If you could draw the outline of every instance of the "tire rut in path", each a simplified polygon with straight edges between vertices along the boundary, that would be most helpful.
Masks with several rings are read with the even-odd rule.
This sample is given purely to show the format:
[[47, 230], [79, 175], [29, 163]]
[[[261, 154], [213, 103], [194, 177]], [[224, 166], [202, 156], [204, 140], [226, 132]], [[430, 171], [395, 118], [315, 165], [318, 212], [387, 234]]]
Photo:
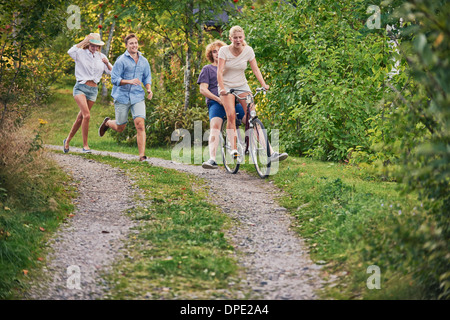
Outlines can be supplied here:
[[135, 224], [123, 213], [132, 206], [133, 188], [126, 175], [108, 165], [104, 164], [78, 156], [52, 153], [51, 157], [78, 182], [78, 196], [75, 201], [75, 207], [74, 216], [64, 223], [47, 244], [50, 248], [50, 252], [47, 258], [47, 264], [43, 269], [42, 276], [34, 280], [31, 289], [25, 295], [25, 299], [50, 300], [87, 300], [102, 299], [108, 290], [107, 284], [102, 280], [102, 273], [107, 272], [116, 259], [120, 259], [123, 242]]
[[[238, 263], [243, 267], [245, 274], [241, 275], [252, 293], [249, 299], [287, 299], [291, 300], [318, 299], [317, 293], [324, 283], [320, 276], [320, 267], [312, 262], [306, 245], [291, 228], [293, 219], [286, 209], [276, 204], [275, 197], [281, 193], [275, 186], [265, 180], [240, 172], [235, 175], [227, 174], [223, 168], [216, 170], [206, 170], [198, 166], [183, 164], [156, 158], [149, 158], [148, 162], [153, 165], [185, 172], [201, 177], [207, 182], [210, 192], [212, 202], [237, 223], [226, 234], [227, 239], [236, 247]], [[93, 154], [107, 155], [127, 160], [137, 160], [137, 156], [120, 153], [99, 151], [93, 151]], [[46, 146], [51, 149], [62, 150], [60, 146]], [[77, 148], [71, 148], [71, 151], [82, 152]], [[59, 155], [63, 157], [68, 155]]]

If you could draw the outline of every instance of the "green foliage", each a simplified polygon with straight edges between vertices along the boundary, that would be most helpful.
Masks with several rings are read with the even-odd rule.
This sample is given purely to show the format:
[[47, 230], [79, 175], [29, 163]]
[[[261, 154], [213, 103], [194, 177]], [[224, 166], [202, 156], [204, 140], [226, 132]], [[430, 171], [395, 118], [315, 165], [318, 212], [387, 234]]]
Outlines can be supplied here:
[[0, 7], [0, 123], [10, 115], [16, 120], [21, 121], [29, 114], [30, 108], [45, 100], [49, 91], [49, 85], [56, 80], [62, 67], [62, 62], [57, 58], [59, 53], [52, 50], [54, 39], [61, 31], [61, 26], [64, 22], [62, 11], [63, 1], [42, 1], [30, 0], [28, 1], [1, 1]]
[[365, 11], [369, 4], [362, 1], [355, 5], [349, 1], [305, 1], [297, 7], [288, 4], [274, 3], [252, 10], [244, 10], [244, 17], [231, 21], [230, 25], [239, 24], [244, 28], [248, 42], [254, 48], [258, 62], [267, 82], [272, 86], [267, 102], [260, 106], [271, 126], [280, 130], [281, 141], [291, 153], [310, 155], [320, 159], [339, 160], [347, 159], [349, 148], [360, 146], [367, 149], [369, 145], [368, 132], [370, 125], [366, 120], [378, 114], [374, 102], [381, 99], [383, 92], [383, 82], [389, 66], [386, 44], [387, 38], [381, 30], [368, 30], [364, 24], [369, 15]]
[[450, 94], [450, 67], [449, 63], [450, 49], [448, 16], [450, 15], [450, 3], [446, 1], [409, 1], [399, 8], [397, 15], [406, 17], [407, 27], [402, 33], [400, 51], [408, 65], [407, 73], [411, 80], [401, 87], [395, 84], [391, 86], [394, 98], [393, 102], [397, 109], [395, 113], [397, 116], [389, 121], [388, 125], [394, 128], [393, 133], [401, 141], [397, 145], [399, 158], [398, 163], [403, 165], [393, 174], [407, 186], [407, 191], [417, 191], [429, 213], [429, 218], [421, 225], [416, 236], [421, 239], [421, 248], [424, 252], [423, 258], [419, 264], [416, 276], [428, 289], [431, 296], [448, 299], [450, 295], [450, 276], [448, 272], [450, 264], [448, 245], [450, 238], [450, 218], [449, 214], [450, 202]]
[[[249, 44], [253, 46], [262, 71], [272, 89], [267, 100], [259, 104], [260, 112], [269, 127], [280, 129], [281, 142], [289, 151], [328, 160], [344, 160], [348, 158], [353, 163], [373, 164], [386, 179], [393, 179], [403, 183], [407, 192], [417, 192], [428, 215], [426, 219], [408, 221], [409, 228], [400, 226], [392, 234], [401, 246], [407, 247], [404, 262], [411, 274], [422, 285], [425, 297], [448, 298], [450, 294], [450, 284], [448, 244], [450, 232], [450, 194], [449, 185], [450, 181], [449, 60], [449, 24], [450, 4], [446, 1], [417, 0], [413, 1], [351, 1], [304, 1], [297, 7], [275, 2], [254, 10], [244, 10], [243, 17], [230, 22], [244, 27]], [[365, 23], [369, 15], [366, 10], [370, 4], [378, 5], [382, 13], [381, 29], [369, 30]], [[389, 23], [398, 29], [387, 35], [385, 27]], [[397, 61], [398, 74], [389, 74]], [[407, 24], [399, 28], [400, 17]]]

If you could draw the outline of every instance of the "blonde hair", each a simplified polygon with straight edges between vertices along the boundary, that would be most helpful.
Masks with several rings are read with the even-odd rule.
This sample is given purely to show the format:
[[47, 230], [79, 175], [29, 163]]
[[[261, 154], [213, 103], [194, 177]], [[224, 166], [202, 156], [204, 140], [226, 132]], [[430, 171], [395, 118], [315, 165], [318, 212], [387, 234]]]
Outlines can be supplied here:
[[[234, 26], [230, 29], [229, 33], [229, 37], [232, 38], [235, 33], [242, 32], [244, 35], [245, 37], [245, 33], [242, 27], [238, 26]], [[248, 44], [246, 42], [244, 39], [243, 44], [244, 46]]]
[[215, 40], [215, 41], [207, 45], [205, 55], [208, 60], [212, 63], [214, 62], [214, 59], [212, 53], [213, 50], [218, 47], [219, 48], [225, 46], [227, 44], [220, 40]]

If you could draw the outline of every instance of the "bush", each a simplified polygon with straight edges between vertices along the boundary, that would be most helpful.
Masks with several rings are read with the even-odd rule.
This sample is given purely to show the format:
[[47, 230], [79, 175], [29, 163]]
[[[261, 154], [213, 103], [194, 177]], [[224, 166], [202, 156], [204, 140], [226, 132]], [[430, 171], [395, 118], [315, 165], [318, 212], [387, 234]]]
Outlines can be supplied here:
[[[168, 146], [172, 144], [171, 137], [174, 130], [179, 129], [185, 129], [190, 131], [193, 138], [194, 121], [202, 121], [202, 129], [204, 133], [209, 127], [208, 110], [204, 101], [204, 97], [198, 95], [197, 100], [193, 99], [192, 104], [187, 110], [184, 110], [183, 101], [184, 90], [182, 82], [178, 76], [172, 73], [177, 71], [177, 67], [172, 65], [170, 74], [161, 69], [166, 82], [161, 85], [162, 81], [160, 76], [153, 76], [153, 86], [158, 89], [152, 100], [150, 101], [146, 99], [146, 111], [147, 115], [146, 124], [147, 146]], [[122, 133], [112, 132], [117, 142], [124, 142], [134, 145], [136, 144], [136, 131], [131, 116], [129, 116], [128, 125]]]
[[395, 105], [399, 107], [401, 117], [391, 120], [390, 125], [396, 128], [400, 143], [400, 153], [399, 162], [404, 166], [396, 172], [396, 177], [407, 186], [407, 191], [417, 191], [428, 212], [428, 219], [420, 227], [417, 233], [424, 254], [418, 265], [415, 277], [427, 288], [429, 296], [448, 299], [450, 295], [450, 255], [448, 251], [448, 245], [450, 238], [450, 217], [449, 213], [450, 203], [450, 86], [450, 42], [447, 36], [450, 32], [448, 17], [450, 13], [450, 2], [424, 0], [422, 1], [407, 1], [398, 11], [398, 16], [407, 17], [407, 27], [402, 36], [405, 40], [401, 44], [401, 54], [408, 63], [408, 74], [413, 80], [402, 88], [391, 86], [395, 99]]
[[[375, 102], [381, 99], [383, 92], [383, 82], [390, 65], [386, 37], [383, 30], [369, 30], [364, 24], [368, 16], [366, 12], [368, 4], [363, 2], [356, 5], [331, 1], [303, 1], [301, 5], [295, 7], [290, 4], [280, 3], [271, 3], [254, 11], [245, 10], [245, 19], [232, 20], [229, 25], [238, 24], [245, 29], [247, 42], [254, 48], [258, 62], [267, 82], [271, 87], [266, 100], [258, 104], [264, 117], [263, 121], [269, 127], [280, 129], [280, 139], [287, 150], [295, 154], [312, 156], [319, 159], [336, 161], [347, 159], [349, 149], [356, 146], [369, 147], [368, 132], [371, 124], [366, 121], [378, 113]], [[260, 86], [253, 78], [253, 86]]]

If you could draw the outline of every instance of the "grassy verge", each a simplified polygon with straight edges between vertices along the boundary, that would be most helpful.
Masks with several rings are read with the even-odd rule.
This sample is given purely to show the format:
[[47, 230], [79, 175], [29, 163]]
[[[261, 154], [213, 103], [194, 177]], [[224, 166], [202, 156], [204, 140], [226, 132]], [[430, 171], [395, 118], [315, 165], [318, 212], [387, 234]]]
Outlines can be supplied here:
[[197, 299], [234, 298], [234, 287], [229, 284], [240, 283], [237, 279], [238, 272], [236, 262], [233, 257], [233, 248], [224, 237], [224, 230], [228, 227], [230, 219], [208, 201], [208, 192], [204, 187], [204, 182], [194, 176], [172, 170], [150, 166], [146, 163], [126, 162], [120, 159], [92, 157], [98, 160], [123, 169], [135, 181], [141, 193], [136, 200], [139, 205], [129, 214], [139, 222], [138, 234], [130, 238], [126, 246], [126, 259], [118, 262], [109, 278], [112, 288], [111, 299]]
[[[378, 181], [358, 168], [327, 162], [314, 161], [309, 159], [290, 157], [281, 165], [278, 173], [270, 178], [282, 189], [286, 192], [280, 200], [282, 205], [289, 209], [296, 218], [296, 228], [300, 235], [307, 240], [313, 260], [324, 265], [325, 276], [332, 273], [339, 276], [339, 280], [328, 286], [322, 297], [341, 299], [422, 299], [420, 284], [410, 276], [414, 263], [414, 259], [418, 259], [413, 233], [426, 218], [414, 194], [401, 194], [396, 183]], [[380, 289], [374, 288], [376, 278], [369, 278], [375, 273], [367, 268], [373, 265], [380, 267]]]
[[72, 211], [73, 207], [70, 201], [74, 193], [74, 189], [66, 175], [52, 163], [44, 159], [38, 159], [39, 171], [15, 181], [15, 188], [4, 193], [0, 199], [0, 299], [8, 299], [16, 297], [26, 286], [28, 278], [33, 276], [45, 259], [45, 249], [43, 245], [50, 235], [55, 231], [58, 226]]

